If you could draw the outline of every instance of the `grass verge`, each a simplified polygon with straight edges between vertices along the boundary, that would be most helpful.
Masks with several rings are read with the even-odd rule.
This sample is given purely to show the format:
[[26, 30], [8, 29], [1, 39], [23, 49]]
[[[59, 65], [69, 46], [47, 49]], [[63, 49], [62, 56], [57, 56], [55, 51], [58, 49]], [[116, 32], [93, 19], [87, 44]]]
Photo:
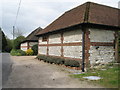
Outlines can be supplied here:
[[[101, 68], [97, 69], [92, 69], [85, 73], [74, 75], [70, 75], [71, 77], [78, 78], [81, 80], [83, 80], [94, 83], [96, 84], [96, 83], [107, 88], [118, 88], [119, 87], [120, 89], [120, 78], [119, 80], [120, 76], [120, 72], [119, 74], [120, 68], [120, 66], [116, 65], [114, 65], [110, 64], [112, 65], [107, 65]], [[103, 79], [97, 80], [89, 80], [82, 78], [87, 76], [98, 76], [102, 78]]]

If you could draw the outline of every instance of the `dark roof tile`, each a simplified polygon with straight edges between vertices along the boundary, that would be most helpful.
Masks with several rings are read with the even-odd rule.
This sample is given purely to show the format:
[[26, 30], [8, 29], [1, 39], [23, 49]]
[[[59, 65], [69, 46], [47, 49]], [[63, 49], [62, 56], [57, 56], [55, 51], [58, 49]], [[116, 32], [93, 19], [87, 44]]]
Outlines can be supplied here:
[[86, 2], [88, 3], [85, 3], [81, 5], [66, 12], [61, 16], [45, 28], [36, 35], [39, 35], [44, 34], [49, 32], [53, 32], [54, 31], [59, 30], [72, 26], [84, 23], [91, 23], [95, 24], [106, 25], [120, 27], [119, 24], [119, 22], [118, 22], [120, 19], [118, 16], [120, 12], [120, 9], [114, 8], [107, 6], [94, 3], [90, 2]]

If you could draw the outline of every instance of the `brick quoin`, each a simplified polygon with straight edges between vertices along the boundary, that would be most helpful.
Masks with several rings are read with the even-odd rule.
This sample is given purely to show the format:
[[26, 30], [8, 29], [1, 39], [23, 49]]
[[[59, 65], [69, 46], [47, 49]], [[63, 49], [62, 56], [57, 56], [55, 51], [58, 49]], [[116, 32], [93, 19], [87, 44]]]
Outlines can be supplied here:
[[89, 68], [89, 63], [90, 65], [89, 60], [89, 59], [90, 53], [89, 55], [90, 45], [90, 40], [89, 36], [90, 32], [88, 29], [86, 29], [85, 34], [85, 67], [88, 68]]
[[[63, 47], [63, 45], [61, 45], [61, 57], [64, 57], [63, 52], [64, 52]], [[63, 36], [63, 31], [61, 34], [61, 44], [63, 44], [64, 37]]]
[[49, 41], [49, 36], [47, 36], [47, 55], [49, 55], [49, 45], [48, 47]]

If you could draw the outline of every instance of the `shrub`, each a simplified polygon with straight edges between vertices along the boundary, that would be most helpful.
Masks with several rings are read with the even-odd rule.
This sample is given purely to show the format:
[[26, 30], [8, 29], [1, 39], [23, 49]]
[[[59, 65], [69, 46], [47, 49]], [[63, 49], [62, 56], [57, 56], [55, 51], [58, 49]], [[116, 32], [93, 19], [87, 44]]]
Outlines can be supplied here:
[[26, 54], [26, 52], [22, 50], [18, 50], [18, 52], [22, 55], [20, 56], [25, 56]]
[[33, 55], [37, 55], [38, 53], [38, 44], [34, 45], [32, 47], [33, 53], [34, 51]]
[[55, 62], [57, 63], [55, 64], [62, 64], [60, 65], [64, 64], [65, 60], [62, 58], [56, 58]]
[[80, 63], [78, 61], [72, 60], [65, 60], [65, 66], [78, 67], [80, 67]]
[[33, 50], [32, 49], [28, 49], [26, 52], [27, 55], [33, 55]]
[[80, 63], [78, 61], [72, 60], [66, 60], [62, 58], [54, 57], [42, 55], [38, 55], [37, 58], [44, 61], [45, 62], [51, 63], [52, 65], [52, 63], [60, 65], [59, 64], [63, 65], [61, 64], [64, 64], [66, 66], [76, 67], [80, 67]]
[[20, 50], [12, 49], [10, 53], [12, 56], [25, 56], [26, 55], [25, 51]]

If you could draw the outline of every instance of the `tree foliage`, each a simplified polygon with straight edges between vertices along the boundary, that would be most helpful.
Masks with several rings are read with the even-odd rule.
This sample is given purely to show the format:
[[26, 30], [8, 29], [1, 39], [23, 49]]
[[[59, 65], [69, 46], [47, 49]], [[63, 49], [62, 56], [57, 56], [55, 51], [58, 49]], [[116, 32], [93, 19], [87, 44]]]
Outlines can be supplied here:
[[0, 53], [2, 50], [2, 32], [0, 27]]
[[23, 36], [19, 36], [14, 40], [13, 45], [14, 46], [13, 49], [20, 49], [20, 46], [21, 42], [26, 38]]
[[0, 28], [0, 31], [2, 35], [2, 52], [4, 52], [7, 45], [7, 41], [4, 33]]
[[5, 47], [5, 51], [8, 52], [10, 52], [12, 50], [13, 46], [13, 40], [10, 40], [9, 38], [5, 39], [7, 40], [7, 46]]
[[33, 44], [32, 49], [34, 53], [34, 55], [37, 55], [38, 53], [38, 44], [35, 45], [34, 46]]

